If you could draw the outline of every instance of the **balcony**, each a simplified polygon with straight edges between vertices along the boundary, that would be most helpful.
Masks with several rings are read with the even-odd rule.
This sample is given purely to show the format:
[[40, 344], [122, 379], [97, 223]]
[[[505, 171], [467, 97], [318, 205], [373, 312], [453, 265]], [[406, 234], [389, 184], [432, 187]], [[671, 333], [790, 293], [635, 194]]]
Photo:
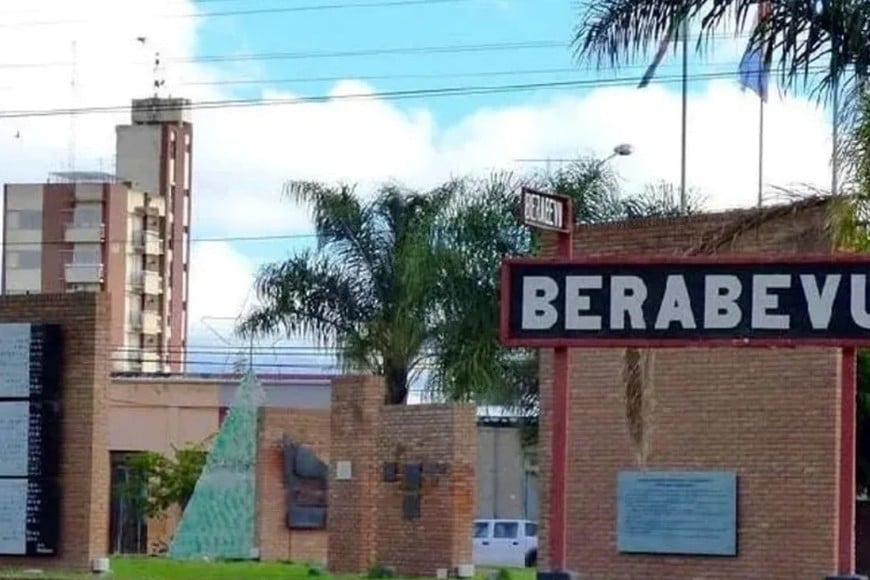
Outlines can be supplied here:
[[143, 232], [144, 251], [147, 255], [163, 255], [163, 241], [159, 236], [152, 232]]
[[68, 243], [102, 243], [105, 239], [105, 227], [103, 224], [85, 223], [80, 223], [72, 222], [65, 225], [64, 241]]
[[102, 284], [103, 280], [104, 268], [103, 264], [99, 263], [69, 263], [65, 265], [65, 282], [72, 284]]
[[142, 322], [142, 332], [145, 334], [152, 335], [159, 334], [161, 330], [161, 323], [160, 325], [161, 318], [157, 312], [149, 311], [144, 311], [141, 316]]
[[104, 196], [103, 185], [99, 183], [77, 183], [75, 187], [74, 197], [77, 202], [102, 202]]
[[163, 280], [159, 273], [150, 271], [143, 271], [143, 288], [145, 294], [154, 295], [162, 294], [163, 290]]

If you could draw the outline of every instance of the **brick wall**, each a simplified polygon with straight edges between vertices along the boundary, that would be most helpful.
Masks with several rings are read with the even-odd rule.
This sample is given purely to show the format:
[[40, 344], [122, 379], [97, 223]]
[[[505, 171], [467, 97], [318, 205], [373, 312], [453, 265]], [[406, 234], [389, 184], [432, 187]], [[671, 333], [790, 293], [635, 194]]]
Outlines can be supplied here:
[[56, 323], [63, 325], [64, 353], [64, 367], [61, 430], [62, 434], [60, 475], [61, 495], [61, 526], [59, 556], [44, 558], [0, 557], [0, 567], [59, 568], [73, 570], [88, 570], [94, 558], [106, 556], [108, 550], [109, 466], [106, 399], [108, 380], [108, 300], [106, 295], [83, 294], [0, 296], [0, 322], [33, 322]]
[[[378, 507], [378, 562], [395, 567], [400, 574], [433, 576], [439, 568], [454, 569], [457, 565], [471, 563], [471, 533], [476, 501], [475, 472], [477, 449], [476, 411], [472, 405], [424, 405], [420, 406], [392, 406], [383, 408], [378, 450], [378, 463], [395, 462], [399, 467], [399, 480], [391, 483], [382, 482]], [[446, 474], [429, 476], [424, 472], [421, 496], [420, 519], [408, 520], [402, 517], [403, 494], [402, 466], [409, 463], [443, 463], [447, 468]]]
[[[471, 405], [433, 405], [402, 407], [383, 406], [383, 379], [371, 377], [347, 377], [334, 381], [332, 396], [332, 433], [328, 562], [331, 571], [337, 573], [361, 573], [376, 564], [394, 567], [399, 574], [433, 576], [439, 568], [451, 569], [471, 562], [471, 531], [475, 508], [475, 466], [477, 450], [475, 411]], [[405, 520], [402, 509], [403, 484], [401, 474], [403, 463], [442, 463], [447, 471], [438, 477], [424, 474], [421, 494], [420, 519]], [[386, 462], [397, 462], [400, 474], [396, 482], [383, 482], [383, 467]], [[340, 481], [335, 478], [337, 461], [350, 461], [352, 478]]]
[[[616, 478], [618, 470], [637, 468], [639, 455], [627, 431], [622, 349], [576, 349], [571, 351], [568, 499], [568, 566], [586, 578], [819, 578], [835, 570], [837, 517], [839, 369], [837, 349], [698, 349], [658, 350], [654, 352], [645, 466], [651, 468], [734, 468], [738, 474], [738, 557], [732, 558], [653, 556], [619, 554], [616, 547]], [[751, 218], [754, 212], [733, 212], [694, 217], [583, 227], [576, 229], [574, 256], [681, 254], [700, 243], [721, 238], [717, 252], [827, 252], [832, 245], [825, 231], [826, 206], [812, 203], [781, 212], [733, 239], [734, 224]], [[548, 529], [552, 350], [542, 351], [541, 472], [541, 567], [546, 570]]]
[[265, 408], [260, 411], [257, 465], [258, 509], [257, 530], [261, 560], [290, 560], [300, 562], [325, 562], [327, 553], [327, 535], [325, 530], [289, 530], [286, 525], [287, 517], [286, 492], [283, 471], [284, 460], [281, 445], [285, 436], [294, 441], [309, 446], [322, 461], [328, 462], [330, 450], [330, 410]]
[[[331, 573], [363, 573], [376, 562], [378, 531], [377, 527], [378, 477], [377, 460], [378, 426], [383, 398], [383, 384], [378, 378], [349, 376], [336, 379], [333, 383], [331, 406], [331, 449], [330, 453], [331, 473], [329, 485], [328, 524], [328, 563]], [[346, 481], [334, 478], [336, 461], [347, 461], [351, 463], [352, 477]]]

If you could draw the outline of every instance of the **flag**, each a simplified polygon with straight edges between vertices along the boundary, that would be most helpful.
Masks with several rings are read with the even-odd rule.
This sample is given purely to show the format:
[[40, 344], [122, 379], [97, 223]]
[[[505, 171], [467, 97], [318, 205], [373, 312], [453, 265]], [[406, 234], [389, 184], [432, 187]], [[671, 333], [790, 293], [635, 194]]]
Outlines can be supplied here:
[[644, 74], [637, 88], [644, 88], [650, 83], [656, 72], [657, 68], [663, 59], [672, 40], [673, 40], [674, 32], [677, 28], [676, 26], [671, 26], [662, 40], [652, 62]]
[[[768, 89], [769, 63], [765, 61], [765, 56], [761, 47], [758, 47], [753, 50], [744, 54], [739, 65], [739, 70], [740, 84], [743, 90], [749, 89], [756, 93], [763, 101], [767, 101]], [[757, 28], [770, 14], [770, 5], [769, 1], [763, 1], [759, 3], [756, 24]]]

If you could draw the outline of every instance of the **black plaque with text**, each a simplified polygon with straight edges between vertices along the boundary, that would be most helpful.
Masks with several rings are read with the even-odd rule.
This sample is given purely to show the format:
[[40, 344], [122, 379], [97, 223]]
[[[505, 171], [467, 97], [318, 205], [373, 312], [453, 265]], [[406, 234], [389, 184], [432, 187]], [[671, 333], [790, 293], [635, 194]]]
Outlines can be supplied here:
[[61, 326], [46, 324], [10, 323], [0, 325], [0, 530], [0, 555], [41, 556], [57, 554], [58, 549], [60, 498], [58, 480], [61, 455], [61, 412], [63, 344]]

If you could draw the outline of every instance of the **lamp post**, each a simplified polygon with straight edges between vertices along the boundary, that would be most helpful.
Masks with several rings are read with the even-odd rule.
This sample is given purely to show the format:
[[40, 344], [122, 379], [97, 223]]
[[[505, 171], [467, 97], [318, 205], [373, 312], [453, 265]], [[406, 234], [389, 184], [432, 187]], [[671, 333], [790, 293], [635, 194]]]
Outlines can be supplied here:
[[[551, 465], [549, 487], [549, 553], [550, 571], [538, 573], [540, 580], [566, 580], [573, 576], [567, 569], [567, 510], [568, 428], [570, 397], [569, 379], [570, 367], [567, 347], [556, 347], [553, 352], [553, 381], [551, 443]], [[559, 261], [570, 261], [573, 254], [573, 239], [574, 219], [571, 201], [569, 197], [533, 192], [523, 195], [524, 203], [527, 195], [550, 199], [551, 203], [562, 203], [564, 210], [551, 215], [563, 215], [564, 223], [529, 222], [528, 214], [524, 214], [527, 225], [558, 231], [555, 259]], [[615, 157], [632, 155], [634, 147], [624, 142], [614, 147], [611, 154], [594, 166], [598, 170]], [[519, 158], [518, 162], [534, 162], [540, 160]], [[552, 159], [544, 159], [548, 164]]]
[[[633, 154], [634, 150], [633, 146], [628, 143], [622, 143], [615, 146], [612, 150], [611, 154], [599, 161], [599, 168], [617, 156], [629, 156]], [[577, 158], [521, 158], [512, 160], [516, 163], [547, 163], [547, 171], [549, 176], [549, 165], [554, 162], [559, 163], [569, 163], [577, 161]]]

